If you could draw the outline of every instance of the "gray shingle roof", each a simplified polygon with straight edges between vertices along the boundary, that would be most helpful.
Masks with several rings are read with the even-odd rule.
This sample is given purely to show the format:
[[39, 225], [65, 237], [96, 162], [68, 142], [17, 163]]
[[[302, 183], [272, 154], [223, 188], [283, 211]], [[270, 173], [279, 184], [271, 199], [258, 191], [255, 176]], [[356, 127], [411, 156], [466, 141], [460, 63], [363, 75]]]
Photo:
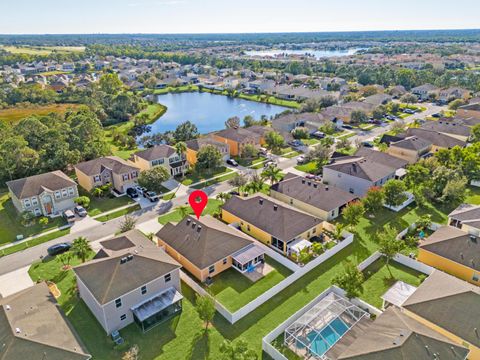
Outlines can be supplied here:
[[140, 170], [136, 167], [131, 165], [127, 162], [119, 157], [113, 156], [107, 156], [80, 163], [74, 166], [79, 170], [85, 174], [91, 176], [99, 174], [105, 169], [110, 169], [113, 173], [118, 174], [122, 174], [137, 170], [138, 171]]
[[307, 179], [304, 177], [289, 173], [283, 178], [283, 180], [271, 187], [271, 190], [276, 191], [325, 211], [329, 212], [349, 203], [357, 198], [356, 196], [340, 189], [336, 187], [328, 186], [324, 184]]
[[21, 199], [39, 195], [46, 190], [54, 191], [77, 185], [74, 181], [61, 171], [55, 171], [32, 176], [7, 182], [6, 184], [13, 193], [19, 199]]
[[441, 119], [437, 121], [429, 121], [425, 123], [421, 126], [422, 129], [427, 130], [434, 131], [442, 133], [452, 134], [466, 137], [470, 136], [471, 129], [470, 127], [456, 121], [451, 121], [447, 119]]
[[150, 161], [162, 158], [167, 158], [176, 153], [176, 151], [174, 147], [168, 145], [162, 144], [147, 149], [142, 151], [137, 152], [133, 155], [135, 155], [139, 157], [148, 161]]
[[[76, 267], [73, 270], [100, 304], [105, 304], [116, 299], [129, 292], [138, 288], [147, 283], [165, 275], [181, 266], [160, 248], [150, 241], [141, 233], [137, 230], [132, 230], [114, 239], [103, 242], [104, 249], [100, 255], [91, 261]], [[122, 264], [119, 260], [128, 255], [132, 255], [133, 259]], [[134, 247], [130, 247], [130, 243], [134, 243]], [[120, 242], [117, 246], [116, 242]]]
[[208, 137], [203, 137], [205, 138], [199, 138], [187, 141], [186, 143], [187, 147], [188, 148], [195, 151], [198, 151], [203, 147], [207, 145], [212, 145], [218, 148], [226, 148], [229, 146], [226, 144]]
[[254, 139], [258, 140], [260, 139], [260, 135], [247, 129], [241, 128], [236, 129], [232, 128], [228, 128], [217, 132], [215, 133], [217, 136], [232, 140], [240, 143], [246, 140], [250, 139]]
[[178, 252], [184, 257], [200, 269], [204, 269], [220, 260], [225, 258], [246, 247], [253, 243], [253, 239], [244, 234], [240, 231], [217, 220], [209, 216], [202, 217], [198, 220], [192, 216], [188, 216], [177, 224], [168, 223], [156, 234], [158, 238], [162, 240]]
[[274, 199], [261, 194], [257, 194], [248, 198], [241, 198], [235, 195], [225, 203], [223, 209], [256, 227], [281, 240], [288, 241], [309, 230], [323, 221]]
[[389, 145], [396, 147], [408, 150], [420, 151], [432, 145], [433, 144], [429, 141], [425, 139], [421, 139], [415, 136], [411, 136], [397, 142], [393, 142]]
[[410, 128], [406, 131], [408, 136], [416, 136], [432, 143], [433, 145], [444, 148], [451, 148], [457, 146], [464, 147], [467, 143], [452, 136], [447, 135], [439, 132], [418, 128]]
[[338, 359], [375, 360], [405, 360], [409, 359], [422, 360], [431, 360], [437, 358], [432, 354], [437, 354], [438, 358], [452, 360], [464, 360], [470, 350], [459, 345], [446, 337], [404, 314], [398, 308], [390, 307], [384, 312], [366, 329], [364, 334], [359, 336], [347, 350], [342, 353]]
[[430, 275], [404, 303], [403, 307], [421, 317], [478, 347], [480, 346], [480, 338], [478, 333], [480, 314], [480, 288], [476, 286], [437, 270]]

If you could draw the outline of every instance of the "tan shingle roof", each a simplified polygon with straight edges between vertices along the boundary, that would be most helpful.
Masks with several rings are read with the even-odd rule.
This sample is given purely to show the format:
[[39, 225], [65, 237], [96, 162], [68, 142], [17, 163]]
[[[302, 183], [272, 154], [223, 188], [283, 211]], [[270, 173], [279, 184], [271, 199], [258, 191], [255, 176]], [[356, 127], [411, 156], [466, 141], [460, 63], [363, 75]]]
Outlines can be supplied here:
[[77, 185], [74, 181], [61, 171], [55, 171], [47, 173], [32, 176], [7, 182], [6, 184], [17, 198], [21, 199], [39, 195], [46, 190], [54, 191]]
[[451, 148], [457, 146], [464, 147], [467, 143], [452, 136], [447, 135], [439, 132], [418, 128], [410, 128], [406, 131], [408, 136], [416, 136], [420, 138], [424, 139], [432, 143], [433, 145], [444, 148]]
[[228, 128], [214, 133], [218, 136], [223, 138], [232, 140], [240, 143], [246, 140], [250, 139], [254, 139], [259, 141], [260, 137], [260, 135], [247, 129], [241, 128], [236, 129], [232, 128]]
[[133, 171], [140, 170], [136, 167], [131, 165], [127, 162], [119, 157], [113, 156], [107, 156], [80, 163], [74, 166], [79, 170], [85, 174], [91, 176], [99, 174], [105, 169], [110, 169], [113, 173], [118, 174], [122, 174]]
[[[141, 233], [137, 230], [132, 230], [114, 239], [103, 242], [102, 245], [106, 247], [96, 259], [74, 268], [76, 274], [87, 287], [92, 294], [100, 304], [105, 304], [116, 299], [129, 292], [138, 288], [147, 283], [165, 275], [181, 266], [160, 248], [150, 241]], [[133, 255], [132, 259], [122, 264], [120, 261], [124, 256]], [[134, 247], [130, 247], [130, 243], [134, 243]], [[114, 245], [118, 241], [120, 245]]]
[[256, 227], [281, 240], [288, 241], [309, 230], [322, 222], [322, 220], [294, 208], [272, 198], [262, 194], [258, 194], [247, 198], [242, 198], [234, 196], [225, 203], [223, 209]]
[[209, 216], [202, 217], [198, 220], [192, 216], [188, 216], [177, 224], [168, 223], [156, 234], [158, 238], [162, 240], [200, 269], [204, 269], [217, 262], [252, 244], [253, 240], [242, 232], [215, 219]]
[[411, 136], [399, 141], [391, 143], [390, 146], [396, 147], [408, 150], [412, 150], [417, 151], [427, 148], [433, 144], [429, 141], [425, 139], [421, 139], [415, 136]]
[[480, 288], [476, 286], [437, 270], [432, 273], [404, 303], [403, 307], [421, 317], [478, 347], [480, 346], [480, 337], [478, 334], [478, 330], [480, 322]]
[[142, 151], [137, 152], [133, 155], [135, 155], [139, 157], [148, 161], [150, 161], [162, 158], [167, 158], [176, 153], [176, 151], [174, 147], [167, 145], [163, 144], [161, 145], [155, 146]]
[[218, 148], [228, 148], [228, 145], [219, 141], [215, 140], [211, 138], [206, 137], [204, 138], [199, 138], [187, 141], [186, 143], [187, 147], [188, 148], [195, 151], [198, 151], [203, 147], [207, 145], [212, 145]]

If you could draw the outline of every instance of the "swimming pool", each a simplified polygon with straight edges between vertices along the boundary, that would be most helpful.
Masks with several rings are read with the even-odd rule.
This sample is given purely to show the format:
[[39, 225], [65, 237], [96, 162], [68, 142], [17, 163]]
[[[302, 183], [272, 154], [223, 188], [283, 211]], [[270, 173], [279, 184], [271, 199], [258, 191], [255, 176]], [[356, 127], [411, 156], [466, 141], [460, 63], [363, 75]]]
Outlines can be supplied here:
[[322, 329], [319, 331], [311, 331], [307, 336], [310, 343], [310, 348], [311, 352], [319, 356], [321, 356], [327, 352], [349, 329], [347, 325], [343, 321], [338, 318], [336, 318]]

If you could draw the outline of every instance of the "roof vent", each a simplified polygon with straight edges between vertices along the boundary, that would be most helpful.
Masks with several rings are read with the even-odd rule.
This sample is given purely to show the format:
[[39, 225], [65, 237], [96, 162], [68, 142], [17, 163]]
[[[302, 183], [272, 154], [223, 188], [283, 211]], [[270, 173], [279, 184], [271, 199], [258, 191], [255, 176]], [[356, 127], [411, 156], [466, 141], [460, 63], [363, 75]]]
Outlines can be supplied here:
[[200, 232], [202, 228], [202, 226], [200, 225], [198, 225], [197, 230], [197, 232]]
[[120, 260], [120, 264], [123, 264], [127, 262], [127, 258], [126, 257], [122, 257]]
[[464, 258], [463, 252], [460, 252], [460, 255], [461, 259], [465, 259]]
[[470, 239], [473, 243], [477, 243], [477, 237], [474, 235], [470, 235]]
[[129, 261], [133, 260], [133, 254], [132, 256], [131, 254], [127, 256], [127, 261]]
[[263, 200], [261, 197], [259, 200], [259, 204], [262, 205], [263, 205]]
[[11, 310], [11, 306], [10, 305], [6, 305], [6, 310]]
[[274, 212], [275, 211], [277, 211], [278, 207], [277, 205], [273, 205]]
[[307, 183], [309, 187], [310, 185], [311, 187], [311, 182], [310, 181]]
[[187, 227], [190, 223], [191, 221], [191, 220], [189, 217], [186, 222]]
[[302, 184], [305, 184], [306, 182], [306, 180], [304, 179], [302, 179]]
[[21, 333], [21, 329], [17, 327], [15, 330], [15, 331], [17, 334]]
[[192, 224], [192, 228], [193, 230], [196, 226], [196, 222], [193, 222]]
[[325, 186], [325, 191], [328, 191], [329, 189], [329, 187], [327, 186]]

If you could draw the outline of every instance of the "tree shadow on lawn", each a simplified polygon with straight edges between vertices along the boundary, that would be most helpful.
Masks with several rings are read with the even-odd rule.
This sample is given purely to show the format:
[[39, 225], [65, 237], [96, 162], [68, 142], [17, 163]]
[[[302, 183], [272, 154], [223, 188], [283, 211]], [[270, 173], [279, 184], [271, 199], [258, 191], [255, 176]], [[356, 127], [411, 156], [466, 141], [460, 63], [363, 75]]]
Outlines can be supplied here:
[[187, 359], [208, 359], [210, 354], [209, 332], [202, 329], [202, 331], [198, 332], [192, 340], [190, 348], [190, 352]]

